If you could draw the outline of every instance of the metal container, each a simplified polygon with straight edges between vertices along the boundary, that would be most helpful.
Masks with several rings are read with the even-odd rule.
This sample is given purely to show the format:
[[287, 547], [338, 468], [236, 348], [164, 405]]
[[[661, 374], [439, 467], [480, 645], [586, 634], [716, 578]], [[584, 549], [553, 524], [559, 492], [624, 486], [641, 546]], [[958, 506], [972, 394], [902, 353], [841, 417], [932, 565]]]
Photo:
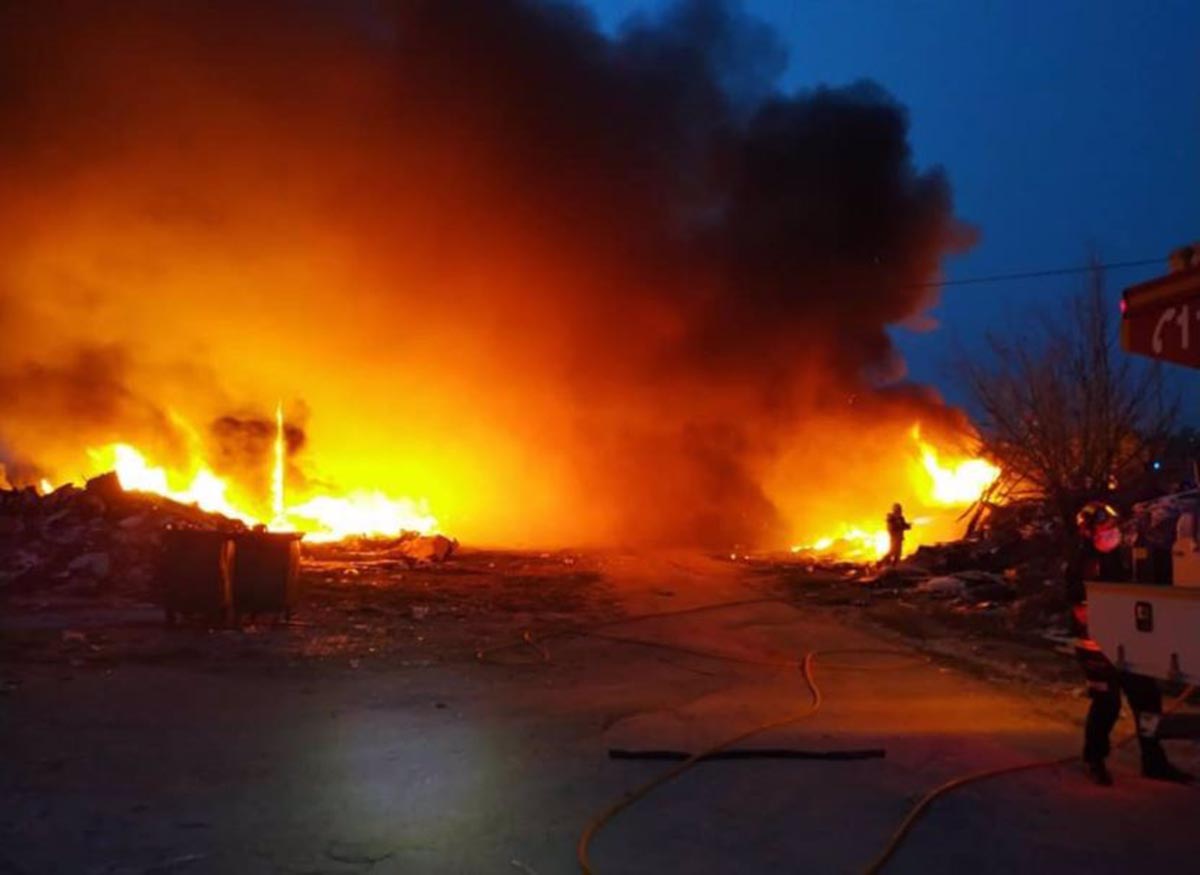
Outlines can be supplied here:
[[216, 625], [223, 625], [229, 621], [231, 606], [231, 585], [235, 548], [233, 540], [225, 532], [179, 529], [165, 531], [159, 572], [168, 624], [173, 625], [182, 617], [199, 617]]
[[233, 609], [236, 617], [247, 615], [252, 618], [259, 613], [272, 613], [290, 619], [299, 580], [300, 541], [303, 535], [298, 533], [251, 532], [237, 535], [232, 584]]
[[1105, 655], [1122, 670], [1167, 680], [1200, 684], [1200, 589], [1176, 586], [1091, 582], [1086, 584], [1088, 611], [1087, 624], [1091, 637], [1099, 643]]

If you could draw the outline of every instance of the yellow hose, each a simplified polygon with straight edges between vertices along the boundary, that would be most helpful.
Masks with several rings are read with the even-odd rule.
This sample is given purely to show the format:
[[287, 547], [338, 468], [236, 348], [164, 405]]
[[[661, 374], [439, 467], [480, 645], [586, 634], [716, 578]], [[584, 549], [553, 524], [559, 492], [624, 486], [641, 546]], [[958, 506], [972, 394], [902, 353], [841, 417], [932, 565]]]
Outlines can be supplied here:
[[594, 875], [589, 856], [589, 846], [592, 839], [612, 818], [656, 789], [683, 774], [703, 759], [718, 753], [762, 732], [790, 725], [815, 713], [821, 707], [822, 695], [813, 675], [814, 654], [809, 652], [801, 663], [802, 674], [812, 699], [805, 710], [781, 719], [759, 725], [728, 738], [692, 756], [629, 793], [625, 797], [611, 805], [591, 820], [582, 833], [577, 845], [577, 858], [583, 875]]
[[[926, 814], [935, 801], [953, 791], [969, 784], [1018, 772], [1070, 764], [1078, 760], [1077, 755], [1036, 761], [986, 770], [954, 778], [926, 793], [913, 807], [891, 836], [884, 848], [864, 871], [864, 875], [879, 875], [897, 851], [919, 819]], [[1194, 686], [1188, 686], [1163, 712], [1170, 713], [1178, 709], [1194, 691]], [[1118, 740], [1116, 747], [1123, 747], [1136, 738], [1136, 733], [1131, 733]]]
[[[581, 834], [577, 847], [577, 856], [582, 872], [588, 875], [593, 873], [588, 852], [591, 840], [611, 819], [659, 787], [675, 779], [704, 759], [726, 750], [755, 735], [790, 725], [816, 713], [822, 704], [822, 695], [813, 675], [817, 652], [808, 652], [802, 660], [763, 659], [619, 635], [598, 631], [612, 626], [756, 604], [778, 603], [793, 607], [788, 601], [779, 598], [765, 597], [704, 605], [691, 608], [631, 616], [589, 626], [575, 626], [537, 636], [528, 630], [523, 633], [519, 642], [478, 650], [475, 655], [482, 662], [494, 662], [491, 655], [517, 647], [527, 647], [535, 651], [540, 662], [549, 663], [552, 657], [543, 642], [552, 638], [579, 636], [649, 647], [736, 663], [778, 668], [800, 669], [811, 699], [809, 706], [801, 712], [752, 727], [695, 754], [629, 793], [592, 819]], [[901, 663], [878, 667], [864, 666], [847, 663], [835, 664], [830, 667], [860, 670], [891, 670], [908, 667], [916, 661], [924, 664], [928, 659], [913, 660], [910, 655], [901, 651], [882, 649], [829, 650], [826, 655], [884, 655], [905, 657]]]
[[[479, 650], [475, 654], [480, 661], [492, 663], [491, 654], [522, 646], [532, 648], [544, 664], [551, 661], [550, 653], [542, 642], [552, 638], [579, 636], [662, 649], [731, 662], [779, 668], [799, 668], [810, 695], [810, 705], [800, 712], [750, 728], [695, 754], [630, 792], [595, 816], [584, 829], [577, 844], [577, 858], [583, 875], [597, 875], [590, 861], [589, 846], [598, 832], [616, 816], [661, 786], [675, 779], [703, 760], [730, 748], [758, 734], [791, 725], [814, 714], [820, 709], [824, 697], [815, 679], [814, 669], [819, 656], [850, 655], [895, 655], [903, 658], [900, 662], [882, 666], [859, 665], [852, 663], [831, 663], [826, 667], [850, 670], [896, 670], [911, 666], [914, 662], [927, 663], [928, 658], [915, 659], [903, 651], [882, 649], [852, 649], [808, 652], [800, 661], [761, 659], [698, 648], [598, 632], [610, 626], [756, 604], [777, 603], [795, 606], [783, 599], [769, 597], [710, 604], [692, 608], [632, 616], [589, 626], [575, 626], [537, 636], [526, 630], [519, 642]], [[864, 875], [879, 875], [894, 856], [918, 821], [927, 813], [936, 800], [966, 785], [1014, 773], [1069, 764], [1078, 758], [1071, 756], [1028, 762], [985, 770], [953, 778], [929, 791], [915, 804], [889, 838], [883, 849], [864, 871]], [[1195, 690], [1190, 685], [1163, 713], [1170, 713], [1178, 709]], [[1135, 733], [1122, 738], [1115, 746], [1122, 747], [1137, 737]]]

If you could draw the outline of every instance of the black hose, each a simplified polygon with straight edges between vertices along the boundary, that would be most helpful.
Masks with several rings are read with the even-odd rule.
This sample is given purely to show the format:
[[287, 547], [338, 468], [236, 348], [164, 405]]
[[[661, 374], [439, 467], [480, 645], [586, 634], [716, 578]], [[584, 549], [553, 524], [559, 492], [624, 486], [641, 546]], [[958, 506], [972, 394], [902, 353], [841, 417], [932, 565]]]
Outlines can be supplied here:
[[[847, 761], [853, 760], [882, 759], [887, 755], [883, 748], [831, 750], [807, 750], [788, 748], [734, 748], [702, 756], [696, 761], [729, 760], [779, 759]], [[689, 752], [670, 750], [631, 750], [615, 748], [608, 750], [610, 759], [633, 760], [658, 760], [681, 761], [690, 759], [695, 755]]]

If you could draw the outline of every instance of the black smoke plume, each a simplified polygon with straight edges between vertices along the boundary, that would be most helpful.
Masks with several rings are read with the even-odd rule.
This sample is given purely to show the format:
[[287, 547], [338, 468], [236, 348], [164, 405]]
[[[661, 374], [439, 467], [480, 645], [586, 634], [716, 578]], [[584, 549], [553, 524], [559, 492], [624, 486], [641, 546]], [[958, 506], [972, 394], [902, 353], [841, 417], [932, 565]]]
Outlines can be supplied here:
[[[216, 422], [231, 409], [270, 411], [274, 397], [305, 397], [312, 411], [306, 455], [321, 477], [428, 496], [469, 538], [779, 544], [797, 524], [778, 492], [822, 488], [820, 483], [771, 484], [774, 461], [835, 420], [847, 433], [897, 407], [875, 393], [904, 374], [887, 329], [927, 309], [941, 257], [969, 243], [971, 232], [955, 219], [945, 173], [913, 164], [905, 109], [875, 83], [781, 91], [786, 54], [774, 33], [732, 3], [696, 0], [629, 21], [615, 36], [602, 33], [582, 6], [527, 0], [173, 0], [0, 0], [0, 321], [10, 341], [0, 353], [0, 442], [15, 456], [63, 469], [68, 441], [106, 437], [113, 417], [135, 438], [172, 428], [155, 410], [180, 410], [196, 422]], [[97, 346], [138, 367], [86, 366], [96, 385], [69, 377]], [[943, 415], [938, 402], [913, 395], [901, 418]], [[186, 373], [216, 375], [217, 388], [184, 380]]]

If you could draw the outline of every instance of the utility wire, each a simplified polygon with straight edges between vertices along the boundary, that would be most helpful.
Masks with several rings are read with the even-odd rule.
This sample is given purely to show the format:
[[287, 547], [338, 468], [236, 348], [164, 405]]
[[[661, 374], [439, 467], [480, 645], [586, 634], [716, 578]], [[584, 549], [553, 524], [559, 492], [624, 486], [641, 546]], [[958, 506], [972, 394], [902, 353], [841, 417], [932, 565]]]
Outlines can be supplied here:
[[924, 288], [936, 288], [979, 284], [1044, 277], [1060, 276], [1087, 273], [1093, 270], [1121, 269], [1146, 266], [1164, 263], [1165, 259], [1157, 258], [1105, 263], [1084, 266], [1059, 268], [1003, 274], [910, 284], [902, 287], [911, 289]]

